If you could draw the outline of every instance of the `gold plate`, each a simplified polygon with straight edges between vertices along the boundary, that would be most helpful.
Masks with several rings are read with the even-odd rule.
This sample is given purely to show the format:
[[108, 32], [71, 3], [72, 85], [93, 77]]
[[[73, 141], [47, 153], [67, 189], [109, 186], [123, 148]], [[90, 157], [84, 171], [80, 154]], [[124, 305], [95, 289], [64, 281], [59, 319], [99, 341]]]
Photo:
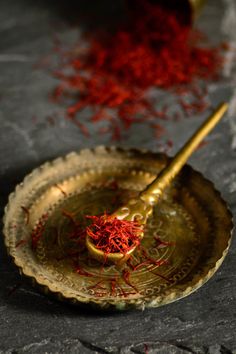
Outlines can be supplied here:
[[[214, 186], [200, 174], [187, 165], [183, 169], [170, 188], [164, 192], [162, 201], [154, 209], [153, 216], [149, 218], [142, 243], [142, 249], [137, 249], [131, 264], [119, 268], [114, 265], [104, 266], [89, 258], [85, 245], [76, 242], [68, 236], [72, 229], [73, 222], [68, 215], [74, 215], [76, 222], [83, 222], [85, 215], [95, 215], [104, 211], [111, 212], [146, 187], [170, 159], [165, 155], [142, 151], [99, 147], [91, 150], [87, 149], [47, 163], [36, 169], [29, 175], [23, 181], [10, 196], [8, 205], [5, 210], [4, 223], [5, 242], [8, 252], [23, 274], [29, 277], [47, 293], [52, 292], [60, 299], [74, 303], [87, 304], [103, 308], [114, 308], [119, 309], [155, 307], [172, 302], [188, 295], [200, 287], [216, 272], [226, 255], [230, 244], [232, 227], [232, 215]], [[35, 250], [32, 249], [31, 240], [32, 229], [41, 228], [42, 234]], [[146, 252], [149, 258], [156, 261], [160, 260], [161, 265], [146, 263], [132, 270], [131, 265], [142, 263], [142, 252]]]

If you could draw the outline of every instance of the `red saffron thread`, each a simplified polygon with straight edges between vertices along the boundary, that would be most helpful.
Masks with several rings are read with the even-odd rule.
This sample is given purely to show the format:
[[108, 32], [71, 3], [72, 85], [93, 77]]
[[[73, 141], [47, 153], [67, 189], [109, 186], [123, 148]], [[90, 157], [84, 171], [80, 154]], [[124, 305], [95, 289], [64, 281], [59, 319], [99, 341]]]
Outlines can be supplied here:
[[78, 224], [76, 220], [75, 219], [74, 214], [66, 210], [62, 210], [62, 215], [63, 215], [69, 219], [74, 225], [78, 226]]
[[27, 208], [23, 206], [21, 206], [21, 208], [24, 212], [26, 217], [26, 225], [30, 224], [29, 223], [30, 218], [30, 214], [28, 208]]
[[[54, 71], [54, 76], [58, 78], [59, 82], [52, 95], [52, 99], [57, 102], [64, 102], [67, 106], [67, 118], [80, 128], [82, 133], [88, 137], [89, 133], [88, 127], [82, 122], [79, 114], [88, 106], [94, 110], [91, 116], [91, 123], [105, 121], [110, 127], [103, 127], [102, 132], [106, 131], [110, 132], [112, 140], [119, 140], [122, 136], [124, 130], [128, 130], [135, 122], [146, 122], [155, 125], [154, 134], [159, 137], [165, 133], [155, 120], [176, 119], [176, 112], [170, 114], [167, 107], [163, 107], [156, 110], [156, 102], [149, 95], [149, 91], [152, 87], [168, 90], [180, 97], [179, 102], [185, 115], [201, 112], [208, 108], [204, 96], [204, 86], [201, 90], [198, 80], [204, 83], [211, 80], [216, 80], [219, 76], [223, 61], [221, 52], [226, 46], [215, 48], [206, 47], [206, 40], [202, 33], [191, 29], [191, 25], [180, 21], [175, 9], [166, 9], [157, 3], [153, 4], [146, 0], [138, 0], [140, 11], [132, 12], [132, 16], [128, 17], [128, 23], [120, 25], [115, 31], [107, 32], [99, 31], [94, 35], [85, 33], [84, 38], [76, 43], [74, 50], [70, 50], [66, 53], [60, 49], [60, 40], [56, 41], [55, 50], [61, 60], [61, 64], [58, 69]], [[84, 40], [88, 42], [87, 50], [83, 48]], [[68, 97], [72, 98], [72, 104], [68, 105]], [[184, 99], [186, 93], [190, 95], [190, 99]], [[204, 46], [200, 44], [204, 41]]]
[[140, 235], [143, 230], [139, 223], [135, 221], [120, 220], [109, 215], [106, 213], [100, 216], [87, 216], [87, 218], [92, 220], [92, 224], [87, 227], [86, 230], [87, 235], [90, 237], [96, 248], [104, 252], [105, 255], [112, 253], [117, 253], [119, 252], [125, 254], [128, 252], [136, 245], [136, 246], [140, 244]]
[[17, 248], [26, 244], [27, 242], [27, 240], [23, 239], [19, 241], [18, 241], [15, 246]]
[[82, 276], [88, 277], [92, 277], [94, 276], [93, 274], [88, 272], [80, 266], [77, 264], [76, 269], [75, 271], [77, 271], [75, 272]]
[[116, 286], [116, 280], [115, 279], [111, 279], [110, 283], [111, 291], [110, 289], [111, 295], [112, 296], [114, 296], [116, 291], [115, 292]]
[[37, 248], [38, 243], [42, 236], [45, 229], [45, 222], [46, 222], [48, 218], [48, 214], [46, 213], [44, 214], [43, 214], [34, 228], [31, 234], [32, 248], [35, 249]]
[[60, 185], [56, 184], [55, 183], [55, 187], [60, 190], [60, 191], [66, 198], [67, 194]]
[[161, 248], [174, 245], [174, 243], [172, 242], [163, 241], [159, 236], [154, 236], [155, 244], [156, 242], [155, 247], [157, 248]]
[[86, 288], [89, 289], [96, 289], [105, 290], [107, 289], [100, 284], [103, 284], [104, 282], [104, 280], [102, 280], [100, 281], [95, 284], [88, 287]]
[[148, 354], [148, 346], [145, 342], [144, 346], [144, 350], [145, 354]]
[[131, 274], [129, 270], [128, 269], [124, 269], [122, 272], [122, 277], [126, 284], [135, 290], [136, 294], [137, 293], [139, 292], [137, 288], [132, 284], [130, 278]]

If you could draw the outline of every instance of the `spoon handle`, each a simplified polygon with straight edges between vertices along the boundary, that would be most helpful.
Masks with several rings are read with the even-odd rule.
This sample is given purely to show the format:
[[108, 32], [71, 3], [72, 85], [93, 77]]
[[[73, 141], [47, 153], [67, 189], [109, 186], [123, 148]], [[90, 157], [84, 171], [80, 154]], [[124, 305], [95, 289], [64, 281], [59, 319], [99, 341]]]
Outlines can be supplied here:
[[157, 177], [144, 191], [140, 193], [140, 198], [147, 203], [152, 205], [156, 203], [161, 195], [165, 189], [177, 175], [183, 166], [205, 137], [215, 126], [220, 120], [222, 118], [228, 107], [228, 103], [221, 103], [218, 107], [210, 116], [199, 128], [175, 156], [172, 160], [160, 173]]

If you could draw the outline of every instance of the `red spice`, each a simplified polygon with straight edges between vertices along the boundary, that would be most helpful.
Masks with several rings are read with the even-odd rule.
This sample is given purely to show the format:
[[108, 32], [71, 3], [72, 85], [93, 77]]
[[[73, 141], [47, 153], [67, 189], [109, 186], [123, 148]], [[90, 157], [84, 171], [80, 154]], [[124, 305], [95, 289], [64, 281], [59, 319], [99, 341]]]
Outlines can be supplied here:
[[68, 119], [72, 120], [75, 125], [80, 129], [82, 134], [87, 137], [91, 136], [90, 135], [89, 131], [88, 130], [88, 129], [85, 124], [82, 123], [77, 120], [71, 119], [72, 118], [68, 116]]
[[159, 273], [154, 272], [152, 269], [149, 269], [148, 271], [153, 274], [159, 277], [169, 283], [171, 283], [171, 279], [168, 278]]
[[156, 242], [155, 247], [158, 248], [162, 248], [174, 245], [174, 243], [172, 242], [163, 241], [159, 236], [154, 236], [155, 244]]
[[116, 285], [118, 289], [119, 291], [120, 289], [120, 294], [122, 294], [122, 296], [126, 297], [131, 293], [127, 293], [119, 283], [118, 280], [116, 284]]
[[154, 131], [154, 136], [157, 138], [159, 138], [166, 132], [164, 126], [163, 128], [160, 124], [154, 123], [151, 126], [151, 127]]
[[86, 288], [89, 289], [95, 289], [106, 290], [106, 288], [100, 284], [103, 284], [104, 282], [104, 280], [102, 280], [100, 281], [95, 284], [88, 287]]
[[[168, 264], [167, 260], [163, 259], [157, 259], [157, 260], [149, 256], [149, 255], [146, 249], [140, 245], [139, 250], [141, 254], [141, 258], [140, 259], [134, 266], [129, 259], [128, 265], [132, 270], [134, 272], [140, 269], [141, 268], [145, 268], [145, 270], [155, 275], [168, 282], [171, 280], [161, 274], [153, 271], [158, 267]], [[168, 243], [168, 246], [171, 246], [172, 244], [173, 243]]]
[[148, 346], [145, 342], [144, 347], [144, 353], [147, 354], [148, 354]]
[[62, 210], [62, 215], [63, 215], [69, 219], [73, 224], [77, 226], [78, 224], [76, 220], [75, 221], [75, 217], [74, 213], [72, 213], [66, 210]]
[[67, 194], [60, 185], [56, 184], [55, 183], [55, 187], [60, 190], [60, 191], [66, 198]]
[[[122, 137], [123, 129], [129, 129], [133, 123], [144, 121], [148, 122], [152, 116], [152, 124], [158, 119], [175, 119], [175, 113], [169, 114], [167, 107], [155, 110], [156, 102], [149, 95], [149, 89], [154, 87], [169, 90], [181, 96], [180, 87], [184, 87], [184, 91], [189, 93], [191, 97], [190, 101], [179, 100], [184, 113], [192, 114], [203, 110], [207, 108], [202, 90], [199, 86], [196, 94], [197, 80], [215, 80], [218, 76], [222, 65], [221, 48], [209, 48], [201, 46], [202, 34], [191, 29], [190, 25], [180, 21], [175, 10], [167, 9], [158, 4], [152, 4], [146, 0], [139, 0], [140, 11], [133, 12], [127, 24], [123, 24], [114, 32], [100, 33], [96, 35], [84, 36], [88, 42], [88, 49], [78, 50], [82, 45], [81, 40], [76, 44], [74, 52], [64, 53], [59, 51], [63, 64], [54, 74], [60, 81], [53, 94], [53, 99], [60, 102], [64, 99], [72, 98], [74, 102], [67, 107], [67, 117], [79, 127], [84, 135], [89, 136], [88, 130], [81, 121], [78, 113], [88, 106], [94, 109], [90, 119], [94, 123], [103, 120], [109, 124], [112, 139], [116, 140]], [[157, 133], [158, 125], [156, 125], [155, 136]], [[160, 135], [164, 132], [160, 129]], [[71, 69], [68, 75], [68, 68]]]
[[93, 274], [88, 272], [80, 266], [77, 264], [76, 267], [76, 271], [75, 269], [76, 273], [77, 273], [82, 276], [88, 277], [92, 277], [94, 276]]
[[37, 248], [37, 245], [42, 236], [45, 229], [45, 222], [46, 222], [48, 218], [48, 214], [46, 213], [42, 215], [42, 216], [36, 225], [31, 234], [32, 248], [35, 249]]
[[26, 216], [26, 224], [28, 225], [29, 224], [30, 214], [28, 208], [27, 208], [23, 206], [21, 206], [21, 208], [24, 212]]
[[111, 296], [114, 296], [116, 292], [117, 279], [115, 278], [114, 278], [110, 280], [110, 288], [111, 288], [110, 290]]
[[167, 140], [166, 144], [168, 149], [172, 149], [173, 145], [173, 141], [169, 139], [170, 140]]
[[136, 245], [136, 246], [140, 244], [140, 235], [143, 230], [139, 223], [135, 221], [120, 220], [109, 215], [106, 213], [100, 216], [87, 216], [87, 218], [92, 220], [92, 224], [86, 228], [87, 235], [90, 237], [95, 246], [106, 254], [119, 252], [125, 254]]
[[118, 189], [119, 191], [119, 185], [117, 181], [115, 180], [111, 180], [106, 184], [105, 182], [105, 186], [110, 189], [113, 190], [117, 191]]
[[130, 278], [131, 274], [129, 270], [128, 269], [124, 269], [122, 272], [122, 277], [126, 284], [128, 285], [135, 290], [136, 294], [137, 293], [139, 292], [137, 288], [133, 285], [132, 284]]
[[134, 270], [137, 270], [145, 266], [145, 267], [150, 265], [154, 266], [158, 266], [158, 267], [162, 265], [167, 264], [168, 263], [164, 260], [155, 260], [150, 258], [146, 256], [145, 257], [145, 261], [142, 262], [135, 266]]
[[198, 150], [207, 145], [208, 145], [209, 141], [203, 140], [198, 146], [197, 150]]
[[[86, 235], [86, 230], [85, 225], [84, 225], [76, 220], [75, 217], [74, 213], [64, 210], [62, 210], [62, 214], [69, 219], [69, 220], [73, 226], [71, 230], [68, 233], [67, 237], [75, 242], [80, 252], [86, 249], [85, 241]], [[77, 254], [78, 256], [78, 251]]]
[[27, 242], [27, 240], [23, 239], [19, 241], [18, 241], [15, 246], [17, 248], [26, 244]]

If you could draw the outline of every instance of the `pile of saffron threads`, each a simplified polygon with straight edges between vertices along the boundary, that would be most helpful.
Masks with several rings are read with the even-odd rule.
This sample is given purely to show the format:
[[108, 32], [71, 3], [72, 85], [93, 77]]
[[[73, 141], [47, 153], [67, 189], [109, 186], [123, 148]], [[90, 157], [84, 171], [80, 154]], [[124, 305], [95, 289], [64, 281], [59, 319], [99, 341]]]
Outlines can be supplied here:
[[[206, 82], [215, 80], [219, 77], [223, 62], [222, 55], [222, 48], [212, 48], [208, 46], [203, 34], [179, 20], [175, 10], [166, 9], [159, 4], [152, 4], [145, 0], [138, 0], [141, 11], [137, 11], [130, 14], [126, 23], [119, 26], [115, 31], [96, 31], [96, 33], [84, 33], [72, 49], [68, 50], [58, 49], [58, 43], [56, 49], [60, 59], [58, 69], [54, 71], [54, 76], [60, 81], [51, 95], [52, 100], [66, 105], [66, 117], [80, 128], [82, 133], [88, 137], [90, 134], [87, 123], [83, 119], [83, 110], [89, 107], [92, 111], [89, 121], [93, 123], [106, 122], [102, 127], [98, 123], [98, 133], [102, 134], [109, 133], [114, 141], [122, 138], [123, 132], [128, 130], [134, 123], [146, 123], [151, 126], [156, 137], [165, 134], [160, 121], [169, 119], [178, 120], [183, 117], [199, 113], [208, 108]], [[179, 104], [179, 110], [173, 112], [170, 107], [163, 106], [155, 99], [155, 95], [149, 93], [154, 88], [168, 90], [169, 94], [174, 94]], [[87, 47], [83, 46], [86, 41]]]
[[92, 220], [92, 223], [86, 228], [86, 232], [98, 250], [101, 250], [106, 255], [113, 253], [119, 253], [126, 254], [135, 246], [140, 245], [140, 236], [143, 230], [139, 223], [136, 221], [120, 220], [112, 216], [105, 213], [105, 214], [98, 216], [87, 216], [87, 218]]

